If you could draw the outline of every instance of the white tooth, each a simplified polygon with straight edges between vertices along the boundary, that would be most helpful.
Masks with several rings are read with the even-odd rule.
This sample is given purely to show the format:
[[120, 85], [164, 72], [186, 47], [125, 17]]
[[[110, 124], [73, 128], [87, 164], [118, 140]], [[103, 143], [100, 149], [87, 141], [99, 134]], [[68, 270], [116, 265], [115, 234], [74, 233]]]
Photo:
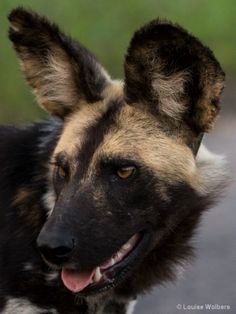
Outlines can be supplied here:
[[102, 277], [101, 270], [100, 272], [100, 267], [97, 267], [95, 271], [95, 273], [93, 279], [94, 282], [99, 282]]
[[124, 244], [122, 248], [125, 250], [129, 250], [131, 248], [131, 244], [127, 242], [128, 243]]
[[118, 252], [117, 253], [117, 259], [120, 260], [123, 256], [123, 255], [120, 251]]
[[110, 266], [113, 266], [115, 263], [115, 259], [113, 258], [111, 258], [111, 261]]

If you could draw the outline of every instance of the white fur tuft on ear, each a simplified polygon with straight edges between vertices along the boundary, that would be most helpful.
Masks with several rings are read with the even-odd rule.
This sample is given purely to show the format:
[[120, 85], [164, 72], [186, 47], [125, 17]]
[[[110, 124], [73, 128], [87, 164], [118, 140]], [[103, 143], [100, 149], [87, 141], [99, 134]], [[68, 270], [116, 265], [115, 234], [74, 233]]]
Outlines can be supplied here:
[[155, 71], [153, 75], [152, 83], [152, 87], [157, 99], [159, 99], [158, 107], [161, 112], [174, 119], [178, 120], [182, 119], [183, 114], [186, 110], [185, 103], [181, 102], [181, 98], [183, 98], [185, 84], [189, 78], [187, 71], [182, 71], [174, 73], [170, 75], [164, 75], [160, 69]]
[[215, 154], [211, 152], [202, 144], [199, 149], [196, 159], [196, 163], [198, 178], [198, 183], [197, 188], [198, 192], [202, 195], [214, 195], [218, 199], [221, 195], [221, 194], [224, 189], [228, 184], [229, 180], [229, 174], [227, 168], [227, 162], [224, 156]]

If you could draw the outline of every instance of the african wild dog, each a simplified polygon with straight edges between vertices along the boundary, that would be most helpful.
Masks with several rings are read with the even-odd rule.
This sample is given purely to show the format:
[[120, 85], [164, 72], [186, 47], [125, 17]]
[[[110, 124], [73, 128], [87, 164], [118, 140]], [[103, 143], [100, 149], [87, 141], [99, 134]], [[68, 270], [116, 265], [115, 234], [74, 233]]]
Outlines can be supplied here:
[[9, 36], [20, 59], [21, 65], [29, 85], [33, 87], [38, 103], [54, 117], [47, 121], [21, 128], [6, 126], [0, 127], [0, 204], [1, 208], [0, 225], [0, 313], [57, 313], [61, 314], [84, 313], [126, 313], [133, 300], [154, 285], [175, 278], [176, 266], [191, 258], [192, 251], [190, 240], [203, 211], [211, 205], [223, 188], [225, 182], [223, 164], [219, 158], [207, 153], [203, 147], [198, 148], [202, 134], [210, 130], [219, 111], [219, 101], [224, 82], [224, 74], [213, 53], [198, 40], [180, 27], [164, 21], [155, 20], [138, 30], [132, 38], [125, 60], [125, 82], [113, 81], [91, 53], [79, 43], [64, 35], [56, 26], [37, 14], [21, 8], [11, 11]]

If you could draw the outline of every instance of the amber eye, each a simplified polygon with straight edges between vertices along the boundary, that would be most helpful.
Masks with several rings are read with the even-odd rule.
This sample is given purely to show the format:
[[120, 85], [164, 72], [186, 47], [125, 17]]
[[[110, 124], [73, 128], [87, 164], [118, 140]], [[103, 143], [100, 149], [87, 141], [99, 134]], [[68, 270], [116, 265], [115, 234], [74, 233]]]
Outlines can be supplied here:
[[67, 177], [67, 173], [65, 169], [61, 166], [57, 166], [56, 172], [57, 176], [61, 179], [65, 179]]
[[117, 175], [122, 179], [126, 179], [130, 177], [134, 174], [135, 170], [135, 167], [131, 166], [126, 166], [128, 167], [123, 167], [117, 170]]

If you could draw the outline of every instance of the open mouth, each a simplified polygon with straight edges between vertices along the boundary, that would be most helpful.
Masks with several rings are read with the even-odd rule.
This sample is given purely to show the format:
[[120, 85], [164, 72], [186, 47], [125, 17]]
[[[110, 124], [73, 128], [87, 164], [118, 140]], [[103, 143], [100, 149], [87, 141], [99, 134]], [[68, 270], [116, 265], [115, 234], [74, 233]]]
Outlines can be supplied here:
[[81, 272], [74, 270], [63, 268], [61, 272], [61, 278], [66, 288], [71, 291], [75, 293], [86, 294], [86, 295], [91, 294], [102, 292], [107, 290], [115, 286], [119, 283], [126, 278], [126, 277], [135, 266], [137, 259], [146, 251], [149, 240], [149, 233], [137, 233], [130, 238], [123, 246], [104, 263], [98, 266], [91, 271]]

